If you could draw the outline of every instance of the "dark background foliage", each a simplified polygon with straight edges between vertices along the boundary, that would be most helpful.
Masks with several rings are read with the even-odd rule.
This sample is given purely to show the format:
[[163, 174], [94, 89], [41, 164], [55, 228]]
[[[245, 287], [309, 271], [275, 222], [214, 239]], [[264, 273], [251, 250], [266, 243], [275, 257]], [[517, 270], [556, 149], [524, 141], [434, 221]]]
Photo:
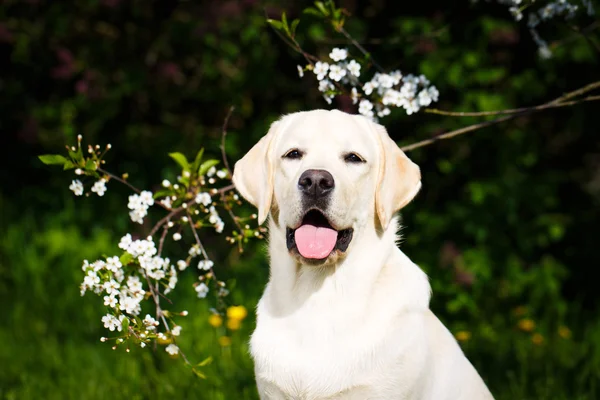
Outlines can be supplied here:
[[[192, 157], [201, 146], [218, 159], [222, 120], [234, 104], [226, 145], [230, 162], [239, 159], [282, 113], [325, 107], [310, 72], [300, 81], [295, 68], [304, 60], [285, 45], [265, 23], [265, 15], [277, 19], [284, 9], [293, 18], [311, 3], [239, 1], [199, 2], [96, 0], [70, 2], [6, 0], [0, 3], [0, 129], [2, 137], [0, 300], [4, 310], [0, 332], [0, 397], [11, 399], [40, 398], [188, 398], [211, 399], [257, 398], [246, 342], [254, 322], [250, 315], [241, 331], [232, 333], [233, 345], [220, 348], [217, 338], [224, 333], [207, 325], [209, 302], [196, 299], [192, 287], [193, 271], [184, 276], [172, 300], [191, 313], [183, 323], [183, 350], [198, 361], [212, 354], [214, 361], [206, 370], [208, 380], [200, 380], [162, 350], [136, 349], [128, 354], [97, 341], [106, 333], [99, 322], [105, 308], [95, 296], [79, 297], [80, 261], [115, 252], [118, 239], [126, 232], [145, 235], [150, 226], [133, 226], [126, 214], [127, 189], [111, 181], [104, 197], [75, 198], [67, 188], [71, 175], [42, 165], [36, 155], [59, 152], [81, 133], [86, 143], [112, 144], [106, 169], [118, 174], [128, 171], [132, 184], [155, 191], [164, 177], [172, 179], [178, 172], [165, 153], [178, 150]], [[600, 361], [600, 325], [595, 270], [600, 261], [597, 244], [600, 189], [597, 102], [533, 114], [408, 153], [422, 168], [424, 189], [403, 212], [403, 250], [429, 274], [433, 289], [432, 309], [460, 340], [461, 344], [498, 399], [593, 399], [599, 397]], [[555, 56], [542, 61], [524, 23], [514, 23], [505, 6], [489, 2], [349, 1], [341, 3], [352, 15], [346, 27], [385, 68], [425, 74], [440, 90], [439, 108], [449, 110], [494, 110], [540, 104], [600, 78], [597, 31], [591, 30], [588, 38], [560, 22], [543, 26], [539, 31], [551, 44]], [[268, 275], [262, 244], [251, 244], [242, 256], [220, 237], [204, 234], [218, 272], [232, 287], [231, 302], [253, 310]], [[383, 122], [393, 138], [403, 145], [482, 120], [420, 114], [411, 117], [398, 110]], [[345, 46], [344, 38], [313, 17], [304, 17], [298, 28], [300, 43], [313, 53], [325, 55], [335, 46]], [[598, 23], [581, 12], [573, 23], [584, 28]], [[354, 112], [348, 99], [338, 98], [333, 106]], [[186, 249], [173, 247], [173, 258]]]

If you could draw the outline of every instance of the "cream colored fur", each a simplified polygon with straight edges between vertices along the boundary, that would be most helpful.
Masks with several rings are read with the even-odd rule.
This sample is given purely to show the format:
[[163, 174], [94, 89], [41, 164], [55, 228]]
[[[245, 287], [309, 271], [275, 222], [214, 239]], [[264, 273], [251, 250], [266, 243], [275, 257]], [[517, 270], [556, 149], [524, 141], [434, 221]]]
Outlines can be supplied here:
[[[362, 117], [335, 111], [317, 110], [287, 115], [273, 124], [267, 135], [236, 164], [233, 180], [241, 195], [258, 208], [260, 223], [268, 218], [269, 236], [270, 278], [257, 309], [257, 326], [250, 341], [260, 399], [368, 399], [487, 400], [493, 397], [450, 333], [429, 309], [430, 289], [427, 275], [396, 247], [398, 222], [394, 214], [414, 197], [421, 186], [419, 169], [392, 141], [383, 127]], [[327, 215], [330, 222], [336, 229], [354, 228], [353, 238], [346, 252], [319, 265], [308, 265], [289, 253], [286, 244], [286, 227], [294, 228], [301, 221], [304, 213], [298, 188], [298, 177], [308, 169], [325, 169], [336, 179]], [[357, 152], [367, 163], [355, 164], [344, 162], [346, 152]], [[301, 160], [291, 160], [282, 157], [289, 149], [300, 148], [304, 154]]]

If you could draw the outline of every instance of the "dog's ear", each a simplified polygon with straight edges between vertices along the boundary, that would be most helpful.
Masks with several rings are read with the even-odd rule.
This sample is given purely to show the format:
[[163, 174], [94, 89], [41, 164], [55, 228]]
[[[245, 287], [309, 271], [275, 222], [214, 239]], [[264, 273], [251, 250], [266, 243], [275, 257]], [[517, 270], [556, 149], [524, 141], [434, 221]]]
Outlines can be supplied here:
[[235, 164], [232, 180], [237, 190], [244, 198], [258, 209], [258, 221], [260, 225], [265, 221], [270, 211], [273, 194], [273, 176], [271, 154], [271, 143], [281, 121], [276, 121], [271, 126], [267, 134], [241, 159]]
[[406, 156], [405, 154], [389, 136], [385, 128], [378, 124], [371, 122], [378, 137], [381, 155], [378, 181], [378, 185], [375, 196], [375, 203], [376, 211], [380, 224], [383, 229], [387, 228], [394, 214], [407, 204], [414, 198], [421, 187], [421, 176], [419, 167]]

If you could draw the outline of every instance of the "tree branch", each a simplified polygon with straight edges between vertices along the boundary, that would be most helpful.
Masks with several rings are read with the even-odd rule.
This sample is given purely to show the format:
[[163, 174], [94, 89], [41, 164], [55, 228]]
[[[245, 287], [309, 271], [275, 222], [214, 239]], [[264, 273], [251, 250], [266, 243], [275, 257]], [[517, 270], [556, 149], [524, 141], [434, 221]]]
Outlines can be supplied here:
[[234, 176], [228, 162], [225, 149], [225, 141], [227, 133], [227, 128], [229, 121], [230, 118], [235, 108], [234, 106], [231, 106], [225, 118], [222, 128], [222, 133], [220, 149], [221, 147], [221, 153], [224, 165], [228, 171], [230, 176]]
[[[509, 115], [504, 116], [490, 121], [486, 121], [448, 132], [406, 146], [400, 147], [404, 151], [409, 151], [429, 145], [440, 140], [448, 139], [470, 132], [490, 126], [513, 119], [519, 116], [527, 115], [536, 112], [547, 109], [572, 105], [578, 104], [583, 102], [600, 100], [600, 96], [590, 96], [583, 99], [569, 102], [565, 101], [586, 93], [600, 87], [600, 81], [596, 81], [576, 90], [567, 93], [556, 99], [541, 105], [522, 109]], [[503, 113], [500, 111], [495, 114]], [[508, 111], [515, 111], [513, 110], [505, 110]]]

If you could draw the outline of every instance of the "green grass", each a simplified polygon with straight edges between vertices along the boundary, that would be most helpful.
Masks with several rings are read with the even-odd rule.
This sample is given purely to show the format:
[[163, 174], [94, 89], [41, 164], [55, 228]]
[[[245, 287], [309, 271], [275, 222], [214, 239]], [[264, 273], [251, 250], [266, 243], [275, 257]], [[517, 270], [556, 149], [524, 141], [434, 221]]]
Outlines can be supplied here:
[[[84, 258], [92, 259], [114, 252], [112, 238], [119, 236], [100, 226], [74, 223], [74, 207], [68, 202], [60, 216], [24, 214], [3, 232], [0, 293], [4, 311], [0, 334], [0, 399], [152, 399], [175, 398], [198, 399], [258, 399], [247, 342], [254, 325], [253, 311], [268, 275], [261, 244], [240, 258], [233, 252], [217, 266], [232, 290], [231, 303], [246, 305], [250, 314], [239, 331], [233, 333], [231, 347], [220, 347], [217, 338], [225, 332], [208, 325], [210, 302], [197, 299], [191, 284], [196, 278], [191, 271], [183, 275], [173, 298], [178, 310], [187, 309], [190, 315], [179, 320], [183, 330], [179, 346], [194, 363], [211, 356], [214, 360], [203, 369], [207, 379], [197, 378], [180, 359], [171, 359], [160, 345], [156, 350], [135, 348], [128, 354], [122, 346], [112, 351], [112, 343], [101, 343], [98, 338], [111, 334], [102, 328], [100, 320], [105, 311], [100, 298], [90, 293], [80, 297], [78, 286], [82, 278], [80, 263]], [[464, 345], [465, 351], [487, 382], [497, 399], [537, 399], [591, 400], [598, 397], [597, 381], [600, 376], [600, 323], [583, 321], [583, 316], [572, 324], [574, 335], [573, 339], [548, 338], [543, 346], [534, 346], [526, 334], [495, 337], [495, 344], [475, 337]]]

